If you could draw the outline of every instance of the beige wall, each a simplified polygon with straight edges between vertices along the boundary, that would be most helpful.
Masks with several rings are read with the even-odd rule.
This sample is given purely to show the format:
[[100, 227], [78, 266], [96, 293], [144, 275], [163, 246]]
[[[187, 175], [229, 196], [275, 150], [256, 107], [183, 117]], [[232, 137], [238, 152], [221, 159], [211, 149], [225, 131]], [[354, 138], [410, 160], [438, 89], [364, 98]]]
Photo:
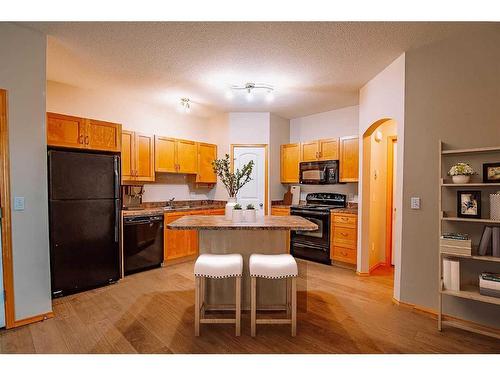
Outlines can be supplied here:
[[[385, 119], [392, 119], [396, 122], [398, 131], [397, 159], [398, 163], [397, 172], [398, 176], [403, 176], [402, 169], [402, 161], [404, 156], [405, 132], [404, 106], [405, 98], [405, 54], [403, 54], [372, 79], [360, 90], [359, 111], [360, 156], [364, 154], [363, 134], [374, 124]], [[365, 194], [363, 190], [365, 178], [369, 178], [364, 173], [360, 173], [360, 179], [358, 187], [360, 199], [359, 210], [360, 224], [358, 230], [358, 259], [357, 270], [364, 273], [369, 271], [369, 226], [366, 200], [370, 199], [369, 194]], [[394, 283], [394, 297], [399, 300], [400, 286], [400, 280], [402, 217], [401, 211], [402, 203], [403, 178], [398, 178], [395, 191], [396, 197], [396, 213], [394, 257], [395, 266]], [[359, 170], [364, 171], [363, 158], [360, 158]]]
[[270, 138], [269, 153], [270, 161], [269, 174], [270, 200], [279, 200], [283, 199], [284, 194], [287, 190], [287, 186], [281, 184], [281, 145], [284, 144], [290, 143], [290, 120], [271, 114], [270, 119]]
[[[401, 285], [401, 300], [437, 310], [438, 300], [438, 142], [440, 138], [451, 147], [469, 147], [498, 146], [500, 142], [500, 36], [497, 25], [494, 31], [480, 31], [478, 26], [469, 28], [469, 32], [444, 41], [406, 52], [406, 101], [404, 175], [403, 247]], [[449, 297], [444, 300], [445, 312], [500, 327], [499, 306], [476, 303]], [[419, 196], [422, 200], [422, 209], [413, 211], [408, 207], [411, 196]], [[500, 264], [481, 263], [476, 271], [486, 270], [500, 272]], [[462, 231], [467, 231], [468, 226], [461, 226]]]
[[0, 88], [8, 90], [9, 141], [10, 153], [11, 189], [12, 200], [16, 196], [25, 197], [25, 211], [12, 211], [12, 226], [14, 281], [15, 316], [18, 320], [51, 311], [50, 276], [48, 234], [48, 209], [45, 110], [46, 52], [46, 38], [40, 34], [29, 29], [6, 23], [0, 23], [0, 44], [2, 51], [0, 62]]

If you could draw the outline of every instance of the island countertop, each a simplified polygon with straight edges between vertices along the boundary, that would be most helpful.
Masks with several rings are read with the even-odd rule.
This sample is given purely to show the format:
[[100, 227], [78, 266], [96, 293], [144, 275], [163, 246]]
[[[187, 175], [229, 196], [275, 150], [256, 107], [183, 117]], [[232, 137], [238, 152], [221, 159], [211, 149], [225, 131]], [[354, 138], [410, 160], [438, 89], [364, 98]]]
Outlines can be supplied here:
[[188, 215], [180, 218], [166, 225], [168, 229], [187, 230], [292, 230], [313, 231], [318, 229], [318, 226], [310, 221], [299, 216], [268, 216], [258, 217], [256, 222], [240, 222], [236, 223], [225, 219], [225, 216], [213, 215]]

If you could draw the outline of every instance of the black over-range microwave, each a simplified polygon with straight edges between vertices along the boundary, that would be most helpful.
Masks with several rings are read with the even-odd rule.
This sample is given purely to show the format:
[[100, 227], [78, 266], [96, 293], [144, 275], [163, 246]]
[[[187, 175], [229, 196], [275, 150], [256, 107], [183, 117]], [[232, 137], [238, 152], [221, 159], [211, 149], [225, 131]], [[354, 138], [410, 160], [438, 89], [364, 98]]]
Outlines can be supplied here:
[[301, 162], [299, 168], [299, 180], [300, 184], [335, 184], [339, 183], [339, 160], [329, 160], [327, 161]]

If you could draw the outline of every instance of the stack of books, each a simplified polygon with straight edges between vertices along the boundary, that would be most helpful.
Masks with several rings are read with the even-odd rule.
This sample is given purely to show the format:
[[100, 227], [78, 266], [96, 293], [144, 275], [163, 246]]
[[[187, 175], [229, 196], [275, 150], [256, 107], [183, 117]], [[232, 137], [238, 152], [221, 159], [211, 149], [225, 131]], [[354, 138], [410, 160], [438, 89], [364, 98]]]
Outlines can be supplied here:
[[468, 234], [454, 233], [444, 233], [440, 239], [440, 251], [445, 254], [465, 256], [471, 256], [472, 251], [472, 247], [471, 240]]
[[500, 257], [500, 227], [496, 226], [485, 226], [479, 245], [478, 250], [478, 255], [483, 256], [490, 255], [496, 257]]
[[484, 272], [480, 274], [479, 279], [480, 294], [489, 296], [498, 297], [500, 298], [500, 274], [490, 273]]

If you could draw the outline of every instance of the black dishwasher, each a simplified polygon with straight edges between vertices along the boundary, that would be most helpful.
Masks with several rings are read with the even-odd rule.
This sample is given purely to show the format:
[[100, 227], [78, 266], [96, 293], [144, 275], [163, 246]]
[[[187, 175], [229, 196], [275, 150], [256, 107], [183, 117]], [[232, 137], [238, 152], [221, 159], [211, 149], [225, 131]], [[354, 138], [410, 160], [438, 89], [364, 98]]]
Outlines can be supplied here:
[[154, 215], [147, 215], [124, 217], [123, 236], [123, 251], [124, 273], [126, 275], [158, 267], [160, 267], [163, 261], [163, 215], [152, 214]]

